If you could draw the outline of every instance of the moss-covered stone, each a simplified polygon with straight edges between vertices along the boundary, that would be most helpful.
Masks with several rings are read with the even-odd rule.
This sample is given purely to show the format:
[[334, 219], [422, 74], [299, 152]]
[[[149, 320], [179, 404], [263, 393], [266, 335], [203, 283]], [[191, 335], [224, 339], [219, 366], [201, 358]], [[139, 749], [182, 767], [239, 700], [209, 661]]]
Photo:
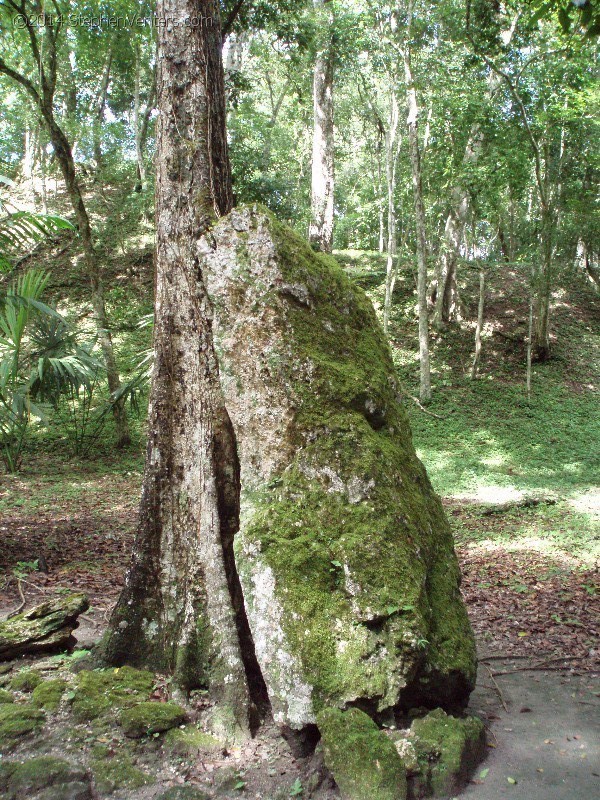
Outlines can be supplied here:
[[27, 800], [43, 791], [44, 795], [48, 799], [61, 796], [74, 798], [77, 794], [81, 795], [86, 791], [89, 798], [89, 784], [86, 771], [63, 760], [47, 756], [42, 756], [21, 762], [13, 761], [0, 764], [0, 784], [1, 796], [7, 800]]
[[44, 681], [34, 688], [32, 695], [32, 703], [49, 711], [55, 711], [58, 707], [62, 697], [68, 685], [64, 679], [58, 678]]
[[224, 749], [224, 744], [214, 737], [200, 730], [191, 724], [182, 728], [174, 728], [166, 732], [163, 741], [164, 748], [169, 750], [173, 753], [185, 757], [190, 757], [195, 756], [201, 753], [218, 753]]
[[92, 758], [91, 765], [95, 785], [101, 795], [109, 794], [122, 789], [135, 789], [155, 782], [152, 777], [135, 766], [128, 755], [114, 755], [109, 758]]
[[318, 714], [317, 721], [321, 733], [325, 763], [332, 773], [344, 800], [405, 800], [407, 788], [405, 769], [393, 743], [364, 712], [354, 708], [344, 712], [337, 709], [325, 709]]
[[185, 722], [187, 718], [187, 713], [185, 709], [173, 703], [144, 702], [122, 712], [120, 716], [120, 723], [126, 736], [133, 738], [139, 738], [143, 736], [166, 731], [176, 727]]
[[89, 608], [89, 603], [85, 595], [74, 593], [64, 596], [56, 597], [6, 620], [0, 621], [0, 657], [4, 660], [14, 658], [20, 655], [54, 651], [67, 648], [75, 642], [71, 634], [77, 626], [77, 616]]
[[0, 704], [10, 703], [14, 703], [14, 697], [12, 693], [4, 689], [0, 689]]
[[77, 674], [77, 683], [72, 705], [73, 713], [76, 719], [83, 721], [93, 720], [105, 713], [128, 707], [147, 699], [151, 694], [155, 680], [152, 673], [127, 667], [117, 669], [99, 670], [83, 670]]
[[42, 725], [45, 718], [42, 711], [28, 705], [16, 704], [2, 704], [0, 707], [0, 750], [8, 749], [14, 745], [22, 736], [39, 730]]
[[268, 688], [276, 721], [297, 729], [315, 721], [315, 711], [330, 704], [342, 707], [359, 699], [374, 715], [417, 704], [464, 703], [475, 682], [475, 644], [459, 589], [459, 569], [447, 520], [413, 447], [408, 421], [401, 404], [391, 354], [370, 302], [331, 257], [314, 253], [304, 241], [262, 209], [239, 209], [217, 223], [205, 246], [207, 286], [214, 310], [214, 331], [226, 407], [235, 429], [242, 484], [240, 532], [236, 539], [236, 558], [258, 659]]
[[169, 788], [164, 792], [157, 796], [157, 800], [210, 800], [210, 795], [204, 791], [196, 787], [184, 785]]
[[41, 683], [43, 679], [41, 675], [37, 670], [20, 670], [12, 679], [10, 683], [11, 689], [22, 692], [31, 692]]
[[411, 726], [409, 739], [414, 745], [421, 768], [422, 782], [427, 793], [435, 797], [446, 797], [458, 791], [484, 756], [485, 752], [485, 729], [482, 721], [474, 717], [457, 718], [446, 714], [442, 709], [436, 709], [425, 716], [414, 720]]

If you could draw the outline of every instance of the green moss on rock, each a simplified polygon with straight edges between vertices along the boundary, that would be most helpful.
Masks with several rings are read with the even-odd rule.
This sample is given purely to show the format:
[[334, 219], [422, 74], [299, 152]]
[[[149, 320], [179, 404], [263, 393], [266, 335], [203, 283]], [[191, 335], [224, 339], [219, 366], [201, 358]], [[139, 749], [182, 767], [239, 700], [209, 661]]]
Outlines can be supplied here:
[[393, 743], [364, 712], [354, 708], [345, 712], [338, 709], [325, 709], [318, 714], [317, 721], [322, 737], [325, 764], [332, 773], [344, 800], [405, 800], [407, 788], [405, 769]]
[[49, 711], [55, 711], [58, 707], [68, 684], [64, 679], [58, 678], [44, 681], [37, 686], [33, 691], [32, 696], [32, 703]]
[[110, 794], [118, 790], [127, 789], [136, 789], [154, 782], [152, 777], [135, 766], [128, 755], [116, 755], [106, 759], [102, 758], [92, 759], [91, 766], [96, 786], [101, 795]]
[[174, 728], [166, 732], [163, 741], [163, 746], [175, 754], [186, 757], [196, 756], [200, 753], [216, 753], [221, 752], [224, 748], [224, 744], [214, 737], [200, 730], [191, 724], [182, 728]]
[[12, 761], [0, 764], [0, 784], [1, 796], [7, 800], [27, 800], [43, 790], [46, 797], [57, 797], [60, 792], [66, 797], [69, 791], [72, 798], [77, 792], [82, 793], [88, 785], [87, 773], [84, 769], [74, 766], [66, 761], [48, 756], [43, 756], [29, 759], [23, 762]]
[[10, 683], [11, 689], [26, 693], [31, 692], [41, 683], [43, 679], [39, 671], [26, 669], [28, 670], [22, 670], [13, 677]]
[[78, 673], [76, 690], [72, 705], [73, 713], [76, 719], [83, 721], [89, 721], [97, 718], [107, 712], [129, 707], [149, 697], [153, 688], [155, 680], [152, 673], [127, 667], [122, 667], [117, 669], [97, 670], [84, 670]]
[[9, 748], [13, 746], [22, 736], [39, 730], [44, 721], [45, 717], [42, 711], [28, 705], [16, 704], [2, 704], [0, 707], [0, 749]]
[[14, 703], [14, 696], [8, 691], [4, 689], [0, 689], [0, 704]]
[[120, 716], [120, 723], [126, 736], [133, 738], [139, 738], [143, 736], [166, 731], [176, 727], [185, 722], [187, 718], [187, 713], [185, 709], [173, 703], [144, 702], [122, 712]]
[[157, 800], [210, 800], [210, 795], [196, 787], [183, 785], [169, 788], [164, 792], [157, 796]]
[[457, 791], [466, 781], [485, 753], [485, 729], [482, 721], [474, 717], [457, 718], [446, 714], [442, 709], [436, 709], [423, 717], [413, 721], [409, 736], [415, 747], [421, 765], [427, 791], [435, 797], [445, 797]]
[[459, 589], [460, 576], [451, 533], [442, 507], [415, 452], [406, 414], [399, 401], [399, 389], [389, 347], [370, 301], [331, 257], [316, 253], [290, 229], [278, 223], [266, 210], [241, 208], [219, 221], [212, 231], [206, 271], [207, 288], [214, 308], [214, 332], [225, 402], [236, 433], [242, 481], [240, 533], [236, 538], [236, 559], [260, 664], [278, 722], [297, 729], [314, 721], [315, 712], [326, 706], [344, 707], [358, 698], [373, 715], [422, 703], [428, 706], [465, 703], [475, 682], [476, 665], [474, 639]]

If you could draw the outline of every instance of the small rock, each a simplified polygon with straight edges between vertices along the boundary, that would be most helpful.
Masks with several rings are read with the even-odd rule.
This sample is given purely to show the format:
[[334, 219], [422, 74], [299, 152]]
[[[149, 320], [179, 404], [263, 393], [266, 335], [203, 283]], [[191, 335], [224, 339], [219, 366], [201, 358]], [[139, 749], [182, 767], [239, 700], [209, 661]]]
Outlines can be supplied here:
[[354, 707], [345, 712], [338, 709], [326, 709], [318, 714], [317, 723], [321, 732], [325, 763], [331, 772], [340, 790], [343, 800], [405, 800], [407, 793], [406, 771], [393, 743], [365, 713]]

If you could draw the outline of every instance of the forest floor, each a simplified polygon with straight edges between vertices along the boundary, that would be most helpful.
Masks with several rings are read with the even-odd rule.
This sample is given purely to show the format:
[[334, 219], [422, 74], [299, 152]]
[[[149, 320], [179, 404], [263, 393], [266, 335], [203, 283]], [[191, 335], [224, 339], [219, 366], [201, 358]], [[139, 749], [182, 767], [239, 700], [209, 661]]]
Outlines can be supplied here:
[[[425, 414], [407, 398], [415, 445], [446, 508], [453, 530], [463, 576], [463, 590], [476, 636], [481, 660], [479, 684], [471, 706], [482, 715], [489, 729], [490, 759], [476, 774], [464, 797], [485, 800], [507, 797], [523, 800], [560, 800], [570, 795], [592, 799], [600, 767], [593, 763], [592, 711], [597, 714], [599, 661], [600, 447], [600, 300], [577, 276], [553, 298], [553, 359], [534, 368], [531, 399], [524, 392], [527, 303], [524, 277], [514, 272], [490, 278], [482, 363], [478, 379], [469, 380], [476, 281], [461, 287], [463, 300], [470, 300], [462, 322], [432, 341], [434, 399]], [[51, 443], [35, 437], [18, 475], [0, 475], [0, 611], [7, 611], [20, 604], [19, 586], [29, 606], [65, 589], [85, 591], [92, 605], [78, 632], [81, 648], [99, 639], [121, 586], [132, 545], [143, 465], [142, 425], [139, 421], [137, 444], [126, 453], [111, 452], [109, 441], [100, 440], [86, 459], [69, 456], [70, 442], [58, 428]], [[117, 343], [131, 364], [148, 339], [136, 324], [149, 307], [150, 265], [147, 249], [113, 261], [115, 276], [108, 293], [109, 307], [118, 320]], [[230, 753], [211, 769], [233, 768], [248, 797], [272, 798], [244, 767], [266, 759], [285, 798], [306, 775], [278, 740], [270, 734], [251, 751]], [[412, 274], [399, 279], [391, 330], [394, 359], [408, 396], [417, 394], [416, 328]], [[377, 254], [340, 253], [340, 260], [380, 307], [384, 261]], [[67, 253], [61, 273], [61, 287], [73, 285]], [[73, 313], [80, 313], [76, 294], [64, 301]], [[326, 786], [315, 797], [335, 796]], [[45, 559], [48, 572], [37, 569]], [[152, 797], [149, 788], [137, 796]]]

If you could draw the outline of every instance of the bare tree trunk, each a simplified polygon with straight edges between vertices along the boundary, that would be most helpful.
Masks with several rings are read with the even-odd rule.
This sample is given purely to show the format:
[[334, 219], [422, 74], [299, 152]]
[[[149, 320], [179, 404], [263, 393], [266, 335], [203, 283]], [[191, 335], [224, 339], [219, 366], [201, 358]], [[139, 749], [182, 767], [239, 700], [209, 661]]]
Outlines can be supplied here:
[[384, 332], [388, 334], [389, 320], [394, 289], [397, 277], [397, 225], [395, 201], [397, 159], [399, 151], [399, 138], [398, 134], [399, 118], [399, 110], [394, 86], [390, 90], [390, 109], [387, 128], [385, 136], [386, 178], [387, 186], [387, 256], [383, 324]]
[[29, 124], [26, 123], [24, 135], [24, 146], [22, 164], [22, 173], [24, 180], [30, 180], [33, 175], [35, 156], [35, 140]]
[[94, 111], [93, 133], [94, 139], [94, 159], [96, 163], [96, 169], [101, 170], [103, 161], [101, 142], [101, 134], [108, 90], [109, 85], [113, 54], [113, 45], [111, 41], [109, 47], [101, 81], [96, 100]]
[[475, 379], [477, 375], [481, 352], [481, 339], [484, 317], [485, 291], [485, 273], [482, 267], [479, 274], [479, 292], [478, 313], [475, 337], [475, 351], [470, 375], [471, 379]]
[[43, 142], [42, 141], [42, 130], [38, 122], [37, 148], [38, 146], [38, 159], [40, 179], [40, 183], [42, 202], [42, 212], [47, 215], [49, 213], [48, 208], [46, 174], [46, 154]]
[[[427, 293], [427, 250], [425, 213], [423, 201], [422, 182], [418, 133], [418, 105], [411, 67], [409, 36], [410, 36], [410, 23], [409, 21], [407, 39], [403, 52], [408, 114], [407, 122], [415, 214], [417, 259], [418, 265], [418, 305], [419, 327], [420, 383], [420, 401], [425, 402], [431, 399]], [[412, 15], [412, 2], [409, 6], [409, 19]]]
[[[245, 669], [252, 656], [246, 639], [243, 655], [239, 637], [245, 626], [232, 550], [233, 536], [238, 527], [239, 473], [233, 429], [224, 406], [212, 336], [211, 315], [197, 242], [214, 218], [229, 211], [233, 203], [225, 126], [225, 94], [221, 56], [221, 35], [217, 0], [202, 2], [203, 26], [158, 28], [157, 227], [154, 363], [150, 400], [148, 448], [134, 556], [124, 590], [115, 609], [102, 649], [104, 661], [116, 665], [127, 663], [173, 672], [179, 687], [209, 686], [220, 713], [212, 726], [229, 739], [247, 733], [251, 704]], [[174, 18], [197, 17], [196, 0], [159, 0], [157, 15]]]
[[549, 312], [552, 277], [552, 213], [546, 202], [542, 202], [541, 213], [541, 233], [540, 237], [541, 249], [541, 264], [537, 270], [535, 279], [536, 287], [534, 339], [533, 350], [535, 361], [546, 361], [550, 356], [549, 321]]
[[[332, 36], [328, 33], [325, 46], [319, 50], [315, 62], [313, 88], [314, 110], [312, 165], [311, 212], [311, 222], [309, 230], [309, 239], [314, 248], [331, 253], [333, 242], [334, 192], [334, 107], [333, 92], [335, 51]], [[330, 0], [313, 0], [318, 10]]]
[[[138, 117], [137, 121], [134, 119], [136, 143], [136, 156], [137, 160], [136, 175], [136, 182], [134, 187], [134, 191], [139, 192], [145, 190], [146, 173], [144, 160], [150, 120], [155, 105], [156, 97], [156, 68], [155, 68], [148, 98], [144, 112], [141, 115], [141, 123], [139, 119], [140, 109], [138, 104]], [[139, 97], [137, 101], [139, 105]]]
[[292, 82], [288, 79], [284, 84], [278, 95], [275, 95], [270, 77], [266, 74], [265, 78], [269, 91], [271, 103], [271, 115], [265, 133], [265, 139], [261, 162], [265, 171], [269, 169], [271, 157], [272, 145], [272, 135], [284, 101]]
[[[51, 17], [44, 29], [44, 42], [47, 53], [47, 70], [43, 65], [40, 46], [34, 26], [28, 28], [31, 53], [39, 69], [39, 89], [24, 75], [13, 68], [0, 55], [0, 71], [24, 88], [35, 103], [45, 124], [63, 175], [66, 189], [76, 217], [91, 285], [91, 298], [94, 318], [105, 362], [110, 393], [114, 394], [120, 389], [121, 385], [105, 310], [103, 289], [98, 261], [93, 242], [89, 219], [76, 173], [73, 152], [69, 140], [57, 122], [54, 113], [55, 92], [58, 73], [57, 69], [58, 37], [61, 27], [60, 23], [54, 25]], [[123, 401], [112, 404], [117, 436], [117, 446], [124, 446], [130, 442], [130, 438], [125, 407]]]
[[[105, 363], [109, 388], [112, 396], [120, 390], [121, 384], [105, 308], [104, 291], [97, 254], [94, 247], [89, 219], [75, 170], [75, 166], [69, 142], [63, 132], [54, 119], [51, 108], [46, 107], [42, 112], [47, 123], [52, 144], [63, 175], [67, 192], [74, 210], [81, 239], [91, 286], [91, 298], [93, 314], [97, 332]], [[131, 442], [126, 410], [122, 400], [113, 404], [113, 413], [116, 430], [118, 447], [125, 447]]]
[[135, 191], [140, 192], [145, 191], [146, 185], [146, 172], [142, 147], [140, 115], [140, 78], [141, 64], [139, 44], [136, 41], [135, 50], [135, 70], [134, 93], [134, 109], [133, 113], [137, 167], [137, 178]]

